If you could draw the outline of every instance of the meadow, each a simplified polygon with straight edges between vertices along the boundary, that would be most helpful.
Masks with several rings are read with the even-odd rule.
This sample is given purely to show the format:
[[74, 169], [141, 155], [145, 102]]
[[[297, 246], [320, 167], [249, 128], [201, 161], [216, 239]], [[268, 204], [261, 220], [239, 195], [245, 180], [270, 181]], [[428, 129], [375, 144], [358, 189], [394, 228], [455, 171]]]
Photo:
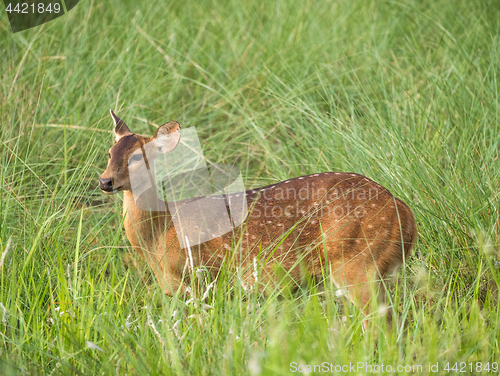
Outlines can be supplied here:
[[[307, 365], [332, 364], [331, 374], [498, 374], [493, 364], [500, 364], [500, 159], [500, 5], [499, 1], [389, 0], [164, 1], [84, 0], [66, 15], [41, 26], [13, 34], [2, 4], [0, 13], [0, 375], [274, 375], [307, 374]], [[110, 107], [138, 134], [153, 135], [157, 126], [174, 119], [185, 127], [196, 127], [206, 157], [215, 163], [235, 164], [242, 172], [248, 189], [307, 174], [328, 171], [356, 172], [372, 178], [407, 203], [414, 213], [420, 236], [411, 256], [392, 283], [388, 298], [398, 313], [394, 330], [389, 333], [377, 315], [368, 318], [373, 325], [364, 333], [362, 313], [327, 286], [324, 291], [306, 288], [293, 295], [262, 295], [244, 288], [237, 275], [225, 274], [207, 292], [208, 306], [201, 299], [209, 286], [202, 269], [193, 280], [192, 300], [165, 297], [148, 265], [135, 255], [124, 234], [121, 195], [105, 196], [98, 188], [98, 176], [106, 169], [107, 152], [113, 143]], [[335, 367], [356, 364], [356, 370]]]

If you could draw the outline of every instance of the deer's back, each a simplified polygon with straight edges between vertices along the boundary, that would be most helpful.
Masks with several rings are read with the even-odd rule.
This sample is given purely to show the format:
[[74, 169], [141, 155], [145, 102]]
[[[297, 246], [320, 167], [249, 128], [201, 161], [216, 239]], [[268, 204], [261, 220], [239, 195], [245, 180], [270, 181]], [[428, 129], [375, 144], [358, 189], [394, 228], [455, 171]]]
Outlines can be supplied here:
[[[325, 248], [330, 263], [345, 263], [347, 259], [358, 264], [373, 264], [373, 258], [378, 259], [378, 267], [387, 270], [399, 265], [403, 259], [403, 253], [406, 258], [416, 238], [416, 228], [412, 212], [403, 202], [392, 195], [388, 190], [371, 180], [359, 174], [328, 172], [299, 177], [246, 192], [248, 215], [246, 221], [233, 232], [225, 235], [215, 241], [223, 253], [229, 250], [239, 253], [241, 262], [251, 263], [254, 258], [278, 261], [286, 268], [293, 268], [299, 262], [304, 261], [311, 267], [319, 266], [326, 261], [324, 252]], [[222, 259], [220, 251], [217, 255]]]

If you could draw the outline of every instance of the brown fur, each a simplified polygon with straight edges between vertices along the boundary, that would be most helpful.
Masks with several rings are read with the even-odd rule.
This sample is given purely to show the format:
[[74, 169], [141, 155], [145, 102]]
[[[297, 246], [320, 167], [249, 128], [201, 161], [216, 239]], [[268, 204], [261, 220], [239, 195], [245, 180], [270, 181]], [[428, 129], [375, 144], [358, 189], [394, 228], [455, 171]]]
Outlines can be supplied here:
[[[349, 298], [367, 313], [370, 294], [369, 281], [380, 281], [393, 272], [409, 255], [417, 236], [416, 226], [411, 210], [400, 200], [396, 198], [386, 189], [362, 175], [351, 173], [326, 172], [296, 178], [246, 192], [248, 215], [244, 223], [229, 233], [191, 248], [194, 266], [204, 265], [216, 276], [224, 260], [230, 260], [243, 271], [243, 284], [252, 285], [256, 282], [256, 264], [261, 285], [279, 283], [276, 270], [280, 268], [294, 281], [299, 282], [308, 277], [321, 278], [326, 267], [338, 288], [347, 288]], [[110, 149], [110, 158], [107, 169], [101, 176], [101, 180], [112, 178], [115, 189], [124, 191], [125, 233], [134, 249], [148, 261], [166, 294], [173, 294], [183, 289], [182, 276], [188, 255], [186, 250], [181, 250], [169, 211], [143, 211], [136, 206], [130, 187], [127, 166], [127, 161], [130, 154], [156, 137], [147, 138], [132, 134], [114, 113], [115, 126], [120, 126], [117, 143]], [[161, 127], [158, 132], [169, 133], [181, 129], [177, 123], [171, 122]], [[153, 188], [147, 196], [153, 206], [161, 203]]]

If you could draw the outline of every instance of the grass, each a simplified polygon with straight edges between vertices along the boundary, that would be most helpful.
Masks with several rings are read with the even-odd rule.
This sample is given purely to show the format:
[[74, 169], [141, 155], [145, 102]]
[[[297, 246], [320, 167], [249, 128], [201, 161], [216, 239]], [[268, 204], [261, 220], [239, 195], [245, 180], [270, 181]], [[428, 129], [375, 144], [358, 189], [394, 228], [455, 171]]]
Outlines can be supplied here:
[[[500, 7], [497, 1], [371, 1], [210, 1], [154, 2], [85, 0], [65, 16], [39, 27], [12, 35], [3, 7], [0, 19], [0, 190], [0, 366], [2, 375], [214, 374], [275, 375], [288, 374], [300, 365], [365, 363], [370, 366], [393, 365], [393, 374], [449, 374], [455, 362], [465, 362], [468, 374], [493, 374], [492, 362], [500, 362], [499, 260], [500, 256], [500, 97]], [[236, 164], [243, 172], [247, 189], [309, 173], [328, 171], [353, 171], [374, 179], [409, 204], [415, 215], [420, 236], [413, 254], [392, 286], [392, 303], [409, 324], [404, 336], [401, 321], [394, 333], [385, 337], [383, 324], [373, 317], [373, 328], [363, 334], [361, 313], [326, 289], [325, 295], [303, 292], [291, 297], [263, 296], [245, 290], [231, 275], [221, 279], [209, 293], [210, 308], [202, 305], [198, 298], [188, 301], [164, 297], [151, 272], [130, 250], [123, 230], [120, 196], [106, 197], [97, 189], [97, 178], [106, 166], [106, 150], [112, 145], [110, 107], [137, 133], [152, 135], [156, 126], [173, 119], [197, 129], [206, 156], [215, 163]], [[490, 372], [479, 372], [478, 362], [489, 363]], [[423, 367], [395, 372], [396, 365]], [[366, 369], [349, 374], [380, 374]], [[197, 281], [204, 292], [203, 275]]]

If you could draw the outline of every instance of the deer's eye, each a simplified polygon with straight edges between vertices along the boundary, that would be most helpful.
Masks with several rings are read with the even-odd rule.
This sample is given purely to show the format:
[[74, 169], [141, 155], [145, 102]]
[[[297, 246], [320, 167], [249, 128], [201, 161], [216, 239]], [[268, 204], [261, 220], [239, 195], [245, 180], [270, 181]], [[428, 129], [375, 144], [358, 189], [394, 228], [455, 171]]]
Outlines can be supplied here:
[[136, 154], [132, 155], [129, 159], [129, 164], [132, 163], [136, 162], [141, 161], [143, 157], [142, 154]]
[[110, 158], [111, 160], [111, 154], [108, 152], [107, 156], [109, 160]]

